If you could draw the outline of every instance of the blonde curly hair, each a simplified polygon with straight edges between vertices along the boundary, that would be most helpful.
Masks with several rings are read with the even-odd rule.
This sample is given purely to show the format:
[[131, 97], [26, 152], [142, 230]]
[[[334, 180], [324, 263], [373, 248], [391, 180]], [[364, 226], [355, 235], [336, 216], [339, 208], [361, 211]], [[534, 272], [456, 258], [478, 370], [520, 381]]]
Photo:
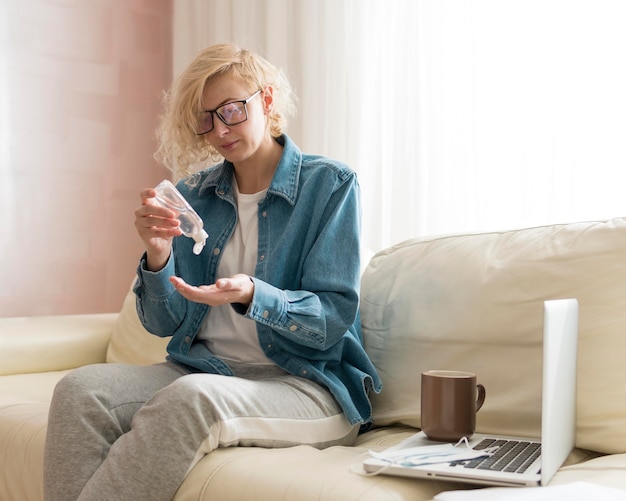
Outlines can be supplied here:
[[271, 86], [273, 90], [274, 105], [268, 117], [270, 134], [274, 137], [281, 136], [286, 126], [288, 116], [295, 114], [295, 98], [288, 80], [282, 71], [254, 52], [240, 48], [232, 44], [218, 44], [202, 50], [176, 80], [168, 92], [164, 94], [163, 110], [156, 133], [158, 142], [155, 159], [174, 173], [177, 178], [186, 178], [192, 175], [199, 165], [203, 167], [207, 160], [219, 161], [220, 157], [215, 149], [210, 146], [205, 136], [196, 134], [198, 118], [202, 110], [203, 93], [208, 82], [215, 77], [225, 75], [231, 76], [249, 85], [251, 92]]

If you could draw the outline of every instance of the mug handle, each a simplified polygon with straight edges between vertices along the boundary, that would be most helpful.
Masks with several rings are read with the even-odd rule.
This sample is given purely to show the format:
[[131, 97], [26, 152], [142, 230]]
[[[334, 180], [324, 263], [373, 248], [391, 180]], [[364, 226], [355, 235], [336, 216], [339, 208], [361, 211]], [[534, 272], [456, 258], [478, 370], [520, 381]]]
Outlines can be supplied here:
[[485, 400], [486, 395], [486, 391], [484, 386], [481, 384], [477, 384], [477, 394], [476, 411], [478, 411], [482, 406]]

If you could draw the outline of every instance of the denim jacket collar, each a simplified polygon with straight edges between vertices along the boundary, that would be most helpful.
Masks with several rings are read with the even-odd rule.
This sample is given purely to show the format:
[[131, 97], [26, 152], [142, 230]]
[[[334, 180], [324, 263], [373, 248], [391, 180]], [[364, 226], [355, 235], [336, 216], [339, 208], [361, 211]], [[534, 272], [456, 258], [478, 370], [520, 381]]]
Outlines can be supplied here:
[[[283, 152], [270, 185], [268, 192], [282, 197], [292, 205], [295, 205], [298, 189], [298, 185], [302, 161], [302, 154], [300, 150], [290, 138], [286, 135], [282, 135], [274, 140], [283, 146]], [[223, 197], [231, 198], [232, 182], [232, 178], [234, 174], [234, 167], [232, 163], [225, 161], [206, 175], [205, 179], [199, 189], [199, 195], [203, 196], [208, 189], [215, 187], [218, 194]]]

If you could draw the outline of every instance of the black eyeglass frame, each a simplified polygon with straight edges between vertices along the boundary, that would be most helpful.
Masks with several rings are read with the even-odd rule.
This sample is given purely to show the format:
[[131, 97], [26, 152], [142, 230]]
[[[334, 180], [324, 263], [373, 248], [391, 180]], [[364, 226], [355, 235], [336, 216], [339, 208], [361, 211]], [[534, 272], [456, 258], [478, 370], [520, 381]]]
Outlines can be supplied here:
[[[196, 132], [196, 135], [203, 135], [208, 133], [212, 131], [215, 126], [215, 122], [212, 115], [216, 115], [225, 125], [230, 126], [237, 125], [244, 122], [248, 119], [248, 115], [247, 104], [249, 102], [260, 93], [262, 92], [262, 89], [259, 89], [250, 96], [242, 100], [238, 100], [227, 102], [212, 110], [203, 110], [204, 113], [210, 113], [211, 117], [212, 125], [210, 129], [206, 131], [202, 132]], [[217, 111], [224, 107], [235, 103], [239, 103], [243, 104], [245, 116], [242, 120], [235, 122], [229, 122]]]

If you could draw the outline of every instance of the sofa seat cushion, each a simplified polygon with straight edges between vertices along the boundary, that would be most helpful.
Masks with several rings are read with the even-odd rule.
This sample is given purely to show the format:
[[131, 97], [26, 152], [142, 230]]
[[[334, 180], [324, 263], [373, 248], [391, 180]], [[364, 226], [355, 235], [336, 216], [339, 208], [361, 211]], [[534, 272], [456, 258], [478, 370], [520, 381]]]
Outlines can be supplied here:
[[20, 501], [41, 500], [43, 496], [42, 480], [43, 476], [43, 456], [49, 405], [55, 385], [70, 370], [0, 376], [0, 501]]
[[19, 402], [40, 402], [49, 403], [56, 385], [59, 380], [71, 370], [64, 370], [58, 371], [0, 376], [0, 393], [3, 403], [12, 400]]
[[[562, 467], [555, 475], [552, 480], [550, 485], [554, 485], [565, 484], [579, 481], [583, 481], [620, 489], [626, 491], [626, 454], [612, 454]], [[624, 492], [624, 499], [626, 499], [626, 492]]]
[[69, 370], [63, 371], [43, 372], [0, 376], [0, 498], [4, 501], [20, 501], [39, 500], [43, 498], [42, 474], [43, 470], [43, 451], [46, 435], [46, 428], [48, 421], [48, 410], [54, 389], [57, 383]]
[[43, 496], [42, 480], [43, 476], [43, 453], [45, 441], [49, 403], [38, 401], [18, 401], [14, 398], [5, 398], [0, 398], [0, 498], [4, 501], [30, 501], [41, 500]]
[[282, 449], [247, 448], [242, 447], [219, 449], [206, 456], [195, 466], [179, 489], [173, 501], [245, 500], [252, 499], [259, 501], [299, 501], [303, 499], [355, 501], [413, 501], [430, 500], [439, 492], [461, 487], [465, 484], [438, 481], [407, 479], [383, 475], [365, 476], [360, 474], [362, 461], [367, 457], [369, 449], [381, 450], [394, 445], [414, 433], [413, 429], [406, 427], [395, 427], [374, 430], [360, 436], [353, 447], [331, 447], [321, 451], [305, 445]]
[[626, 222], [622, 218], [606, 221], [576, 223], [479, 234], [462, 234], [409, 240], [381, 252], [372, 258], [363, 276], [361, 309], [365, 346], [382, 377], [384, 386], [381, 395], [373, 395], [374, 419], [379, 426], [398, 423], [420, 427], [420, 373], [430, 369], [464, 370], [477, 373], [478, 379], [487, 389], [486, 401], [477, 416], [477, 429], [482, 432], [534, 436], [540, 435], [543, 301], [571, 297], [579, 300], [579, 337], [577, 447], [607, 453], [626, 453], [626, 395], [624, 354], [626, 349]]

